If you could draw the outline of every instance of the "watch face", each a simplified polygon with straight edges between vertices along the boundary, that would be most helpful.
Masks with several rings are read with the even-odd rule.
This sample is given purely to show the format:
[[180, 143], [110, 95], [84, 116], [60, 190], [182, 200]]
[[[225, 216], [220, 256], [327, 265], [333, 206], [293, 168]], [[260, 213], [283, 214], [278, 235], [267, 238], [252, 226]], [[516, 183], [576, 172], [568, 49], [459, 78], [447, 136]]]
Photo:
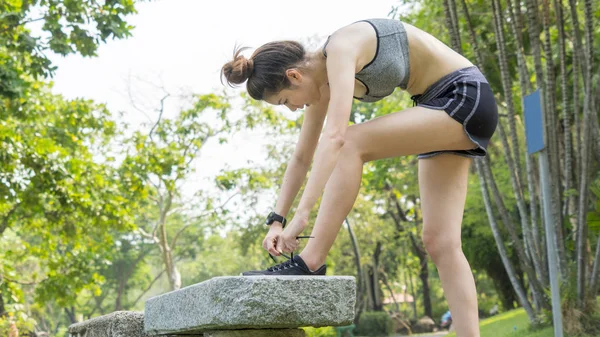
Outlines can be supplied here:
[[272, 224], [274, 220], [273, 221], [273, 217], [274, 213], [272, 211], [268, 216], [266, 220], [266, 224], [268, 225]]

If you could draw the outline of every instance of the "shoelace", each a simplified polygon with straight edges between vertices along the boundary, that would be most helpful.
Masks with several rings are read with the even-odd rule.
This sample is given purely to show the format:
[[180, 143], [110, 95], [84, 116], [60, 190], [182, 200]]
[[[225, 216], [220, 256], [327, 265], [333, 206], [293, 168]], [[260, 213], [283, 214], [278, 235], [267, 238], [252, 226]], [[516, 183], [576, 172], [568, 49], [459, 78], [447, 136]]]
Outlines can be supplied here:
[[422, 95], [423, 94], [417, 94], [419, 95], [415, 95], [411, 96], [411, 100], [413, 101], [413, 107], [417, 106], [418, 102], [418, 101]]
[[[279, 253], [288, 259], [288, 260], [285, 261], [274, 266], [267, 268], [268, 271], [273, 271], [283, 269], [287, 269], [287, 268], [292, 266], [292, 264], [298, 264], [295, 262], [293, 262], [293, 257], [294, 255], [292, 251], [289, 257], [283, 253]], [[296, 239], [303, 239], [314, 238], [313, 236], [297, 236]], [[269, 253], [268, 253], [270, 258], [277, 263], [278, 262], [275, 258], [274, 256]]]

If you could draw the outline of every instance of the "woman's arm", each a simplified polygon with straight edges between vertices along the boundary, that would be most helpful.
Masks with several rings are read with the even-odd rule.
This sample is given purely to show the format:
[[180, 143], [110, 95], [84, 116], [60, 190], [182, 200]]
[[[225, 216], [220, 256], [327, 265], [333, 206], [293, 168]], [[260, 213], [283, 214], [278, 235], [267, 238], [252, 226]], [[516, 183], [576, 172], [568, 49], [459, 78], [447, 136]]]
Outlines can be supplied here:
[[352, 104], [354, 85], [354, 77], [357, 54], [356, 48], [351, 47], [352, 43], [344, 36], [338, 36], [337, 39], [332, 39], [328, 45], [327, 70], [330, 88], [330, 98], [327, 113], [327, 122], [318, 146], [312, 170], [294, 218], [298, 217], [301, 223], [297, 223], [303, 230], [311, 211], [323, 190], [325, 185], [334, 169], [341, 149], [344, 144], [345, 135], [348, 125]]
[[[319, 141], [319, 137], [323, 127], [328, 102], [326, 101], [307, 107], [300, 133], [299, 139], [292, 157], [289, 161], [284, 176], [281, 188], [275, 209], [275, 212], [285, 217], [289, 211], [293, 202], [297, 195], [299, 190], [303, 183], [313, 158], [316, 147]], [[280, 224], [277, 221], [273, 224]]]

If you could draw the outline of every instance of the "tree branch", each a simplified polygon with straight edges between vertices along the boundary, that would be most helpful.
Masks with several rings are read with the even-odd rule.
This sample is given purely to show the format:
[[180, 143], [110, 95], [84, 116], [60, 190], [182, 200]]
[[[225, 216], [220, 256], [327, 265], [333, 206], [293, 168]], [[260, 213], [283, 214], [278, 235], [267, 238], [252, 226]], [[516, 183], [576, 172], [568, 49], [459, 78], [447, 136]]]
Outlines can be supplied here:
[[[35, 19], [32, 19], [20, 22], [15, 25], [9, 26], [2, 30], [0, 32], [4, 33], [5, 32], [9, 31], [9, 30], [17, 27], [22, 26], [28, 23], [40, 21], [46, 19], [46, 16]], [[12, 13], [3, 13], [4, 15], [9, 14], [13, 14], [18, 15], [18, 13], [14, 12], [10, 12]]]
[[15, 204], [11, 210], [5, 215], [2, 221], [2, 224], [0, 228], [0, 235], [2, 235], [4, 231], [8, 228], [8, 221], [11, 215], [16, 211], [18, 207], [16, 206], [19, 204]]
[[171, 244], [171, 248], [174, 250], [175, 249], [177, 240], [180, 234], [186, 229], [193, 224], [192, 220], [198, 220], [206, 216], [216, 212], [216, 210], [221, 209], [234, 197], [240, 193], [238, 192], [237, 192], [232, 195], [222, 204], [216, 208], [209, 212], [204, 213], [195, 217], [191, 219], [189, 223], [185, 225], [178, 231], [173, 239]]
[[150, 247], [148, 250], [144, 250], [143, 246], [139, 255], [130, 267], [126, 274], [124, 278], [125, 279], [125, 283], [126, 285], [128, 279], [130, 278], [134, 271], [137, 264], [142, 261], [142, 259], [152, 251], [155, 247], [155, 245], [150, 245]]
[[170, 95], [169, 93], [165, 93], [167, 94], [161, 98], [160, 103], [161, 106], [159, 110], [159, 116], [156, 122], [151, 129], [149, 133], [149, 137], [153, 142], [152, 134], [154, 131], [154, 130], [158, 125], [161, 121], [164, 111], [164, 102]]
[[158, 274], [150, 284], [136, 299], [131, 306], [131, 307], [135, 307], [135, 306], [140, 299], [150, 290], [153, 285], [162, 275], [166, 270], [167, 269], [164, 269]]
[[4, 280], [5, 280], [12, 283], [16, 283], [22, 285], [36, 285], [43, 282], [49, 278], [46, 278], [39, 281], [25, 282], [19, 281], [9, 278], [2, 274], [0, 274], [0, 280], [0, 284], [2, 283], [1, 281]]

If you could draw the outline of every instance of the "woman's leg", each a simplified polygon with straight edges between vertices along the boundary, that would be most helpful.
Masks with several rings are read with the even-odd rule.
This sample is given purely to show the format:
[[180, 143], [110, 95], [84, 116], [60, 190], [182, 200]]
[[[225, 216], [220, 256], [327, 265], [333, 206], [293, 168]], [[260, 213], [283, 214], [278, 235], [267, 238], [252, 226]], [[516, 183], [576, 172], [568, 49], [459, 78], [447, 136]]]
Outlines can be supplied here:
[[[316, 238], [310, 239], [300, 255], [311, 270], [315, 270], [323, 264], [345, 218], [353, 206], [360, 187], [363, 164], [368, 161], [392, 157], [423, 153], [439, 150], [461, 150], [474, 148], [474, 144], [467, 137], [462, 126], [443, 111], [414, 107], [404, 111], [380, 117], [364, 123], [351, 126], [347, 132], [346, 140], [337, 164], [325, 188], [315, 225], [311, 234]], [[453, 155], [440, 155], [419, 161], [419, 175], [424, 222], [424, 236], [425, 244], [438, 268], [459, 336], [464, 337], [479, 336], [475, 287], [469, 266], [460, 248], [460, 227], [466, 193], [466, 184], [470, 159]]]
[[461, 124], [450, 117], [445, 111], [429, 109], [422, 107], [413, 107], [400, 112], [390, 114], [359, 124], [353, 125], [347, 130], [345, 143], [335, 168], [326, 185], [315, 224], [311, 234], [314, 238], [310, 239], [300, 255], [311, 270], [316, 270], [323, 264], [330, 249], [345, 218], [353, 206], [360, 187], [363, 163], [369, 161], [392, 157], [423, 153], [439, 150], [459, 150], [470, 149], [475, 147], [466, 135]]
[[431, 258], [437, 267], [444, 291], [453, 319], [453, 323], [458, 336], [465, 337], [479, 337], [478, 316], [478, 309], [475, 283], [470, 267], [463, 253], [461, 243], [461, 226], [467, 190], [469, 169], [472, 159], [450, 154], [442, 154], [429, 158], [419, 160], [419, 182], [421, 207], [423, 222], [423, 242]]

